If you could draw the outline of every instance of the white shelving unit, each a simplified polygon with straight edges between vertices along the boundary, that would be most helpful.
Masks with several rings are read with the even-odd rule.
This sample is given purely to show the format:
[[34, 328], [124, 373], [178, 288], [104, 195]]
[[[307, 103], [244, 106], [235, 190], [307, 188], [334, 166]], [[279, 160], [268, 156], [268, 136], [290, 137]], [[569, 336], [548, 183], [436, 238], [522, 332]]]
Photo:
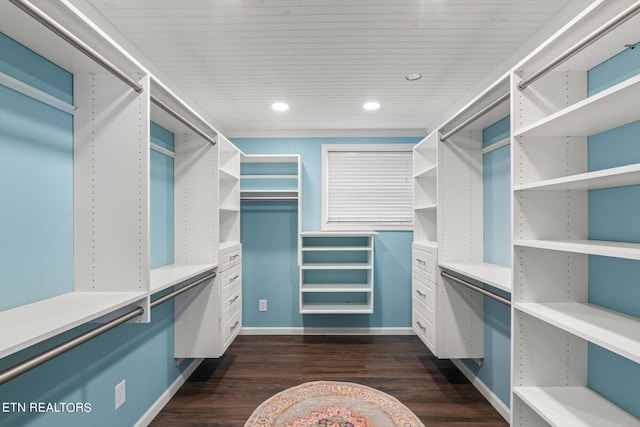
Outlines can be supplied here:
[[437, 238], [437, 176], [438, 172], [437, 157], [437, 150], [438, 144], [436, 131], [427, 137], [414, 147], [413, 153], [414, 163], [414, 241], [420, 243], [436, 242]]
[[302, 243], [300, 251], [300, 314], [352, 314], [373, 313], [374, 289], [374, 240], [375, 232], [303, 232], [301, 235]]
[[220, 135], [218, 145], [219, 169], [219, 233], [220, 249], [223, 250], [240, 244], [240, 165], [242, 153], [224, 137]]
[[[640, 163], [622, 164], [595, 171], [589, 170], [589, 137], [640, 120], [640, 76], [636, 75], [590, 96], [587, 89], [588, 71], [621, 52], [625, 44], [637, 42], [640, 19], [637, 15], [524, 89], [517, 88], [523, 80], [637, 1], [604, 2], [588, 10], [520, 64], [512, 75], [513, 129], [512, 162], [513, 166], [514, 272], [512, 346], [512, 426], [639, 426], [640, 420], [607, 398], [607, 391], [594, 391], [590, 376], [592, 371], [590, 355], [593, 344], [635, 364], [640, 363], [640, 318], [592, 302], [592, 272], [593, 255], [604, 261], [619, 259], [640, 261], [640, 241], [609, 241], [590, 239], [593, 227], [603, 227], [598, 223], [590, 224], [590, 213], [600, 203], [590, 192], [640, 184]], [[624, 210], [624, 206], [616, 205], [615, 209]]]
[[[74, 283], [70, 284], [70, 292], [26, 304], [0, 312], [0, 357], [6, 356], [87, 322], [94, 321], [117, 310], [143, 307], [146, 313], [131, 322], [148, 322], [150, 314], [149, 297], [148, 209], [147, 186], [149, 141], [148, 100], [145, 92], [139, 93], [103, 69], [9, 2], [0, 4], [0, 25], [3, 33], [70, 72], [74, 75], [73, 207]], [[92, 30], [88, 25], [57, 2], [46, 2], [42, 6], [48, 14], [72, 30], [102, 55], [117, 66], [146, 91], [149, 87], [149, 76], [139, 65], [121, 52], [118, 47]]]

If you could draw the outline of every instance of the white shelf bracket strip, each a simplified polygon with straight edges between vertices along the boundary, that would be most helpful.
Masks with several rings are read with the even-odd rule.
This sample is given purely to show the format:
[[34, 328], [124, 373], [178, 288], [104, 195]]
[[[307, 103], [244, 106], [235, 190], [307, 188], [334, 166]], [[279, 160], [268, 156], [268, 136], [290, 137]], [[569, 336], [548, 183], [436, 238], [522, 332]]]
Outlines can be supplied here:
[[139, 93], [143, 93], [143, 86], [129, 76], [91, 47], [60, 24], [30, 2], [26, 0], [9, 0], [16, 6], [35, 19], [64, 40], [129, 86]]
[[592, 33], [570, 48], [536, 72], [520, 82], [517, 86], [520, 91], [524, 90], [531, 84], [539, 79], [578, 53], [598, 40], [624, 23], [635, 16], [640, 12], [640, 1], [638, 1], [615, 17], [600, 27]]

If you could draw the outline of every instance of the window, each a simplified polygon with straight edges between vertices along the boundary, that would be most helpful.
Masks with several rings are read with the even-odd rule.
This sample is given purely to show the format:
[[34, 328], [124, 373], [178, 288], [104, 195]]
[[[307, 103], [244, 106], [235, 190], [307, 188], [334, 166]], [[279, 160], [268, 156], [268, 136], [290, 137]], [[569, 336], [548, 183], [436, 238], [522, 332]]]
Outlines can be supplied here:
[[412, 230], [413, 220], [413, 201], [412, 152], [413, 144], [392, 144], [340, 145], [322, 145], [323, 155], [323, 174], [322, 229], [327, 231], [346, 230]]

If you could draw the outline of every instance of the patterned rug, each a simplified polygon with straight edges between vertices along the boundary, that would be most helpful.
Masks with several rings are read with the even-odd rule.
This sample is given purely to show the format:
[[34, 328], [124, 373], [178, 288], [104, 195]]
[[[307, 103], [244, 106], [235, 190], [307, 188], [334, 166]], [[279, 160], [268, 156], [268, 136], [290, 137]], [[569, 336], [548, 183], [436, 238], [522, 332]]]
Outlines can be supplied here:
[[405, 406], [395, 398], [376, 389], [354, 383], [322, 381], [305, 383], [283, 391], [273, 396], [261, 404], [253, 413], [244, 427], [311, 427], [315, 426], [330, 427], [424, 427], [423, 423]]

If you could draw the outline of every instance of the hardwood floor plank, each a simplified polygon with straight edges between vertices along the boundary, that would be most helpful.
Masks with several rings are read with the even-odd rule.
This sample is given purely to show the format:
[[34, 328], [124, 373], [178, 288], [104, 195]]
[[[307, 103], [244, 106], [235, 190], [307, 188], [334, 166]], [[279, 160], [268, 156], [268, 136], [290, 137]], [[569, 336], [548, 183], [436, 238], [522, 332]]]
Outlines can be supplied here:
[[509, 425], [451, 362], [435, 358], [416, 336], [246, 336], [240, 335], [221, 359], [206, 359], [153, 421], [151, 427], [194, 427], [199, 426], [242, 427], [257, 406], [276, 393], [308, 381], [328, 380], [354, 382], [376, 388], [397, 398], [417, 415], [427, 427], [503, 427]]

